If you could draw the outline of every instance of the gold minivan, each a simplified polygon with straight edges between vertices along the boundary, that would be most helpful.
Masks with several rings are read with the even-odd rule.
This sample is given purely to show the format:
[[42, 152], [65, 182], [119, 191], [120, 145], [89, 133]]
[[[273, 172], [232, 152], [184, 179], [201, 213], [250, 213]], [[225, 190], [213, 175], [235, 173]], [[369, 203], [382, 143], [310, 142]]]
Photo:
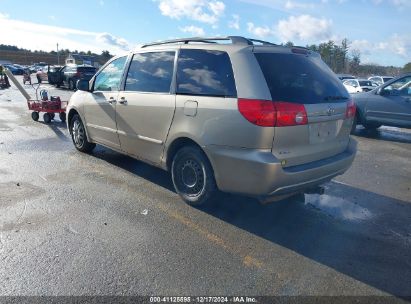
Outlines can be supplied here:
[[115, 57], [105, 64], [89, 82], [80, 80], [77, 85], [79, 90], [71, 97], [67, 111], [68, 115], [67, 124], [75, 147], [81, 152], [91, 152], [97, 143], [171, 172], [176, 192], [189, 204], [200, 205], [210, 201], [218, 191], [237, 193], [262, 199], [284, 197], [316, 189], [321, 184], [345, 172], [350, 166], [356, 154], [356, 142], [349, 136], [356, 108], [341, 82], [316, 53], [304, 48], [278, 46], [267, 42], [235, 36], [230, 37], [181, 39], [148, 44], [128, 54]]

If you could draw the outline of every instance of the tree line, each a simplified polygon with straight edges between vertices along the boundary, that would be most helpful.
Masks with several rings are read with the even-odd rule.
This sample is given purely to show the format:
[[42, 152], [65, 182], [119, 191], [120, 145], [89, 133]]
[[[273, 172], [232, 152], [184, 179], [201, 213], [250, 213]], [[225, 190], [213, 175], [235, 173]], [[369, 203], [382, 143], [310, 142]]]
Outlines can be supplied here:
[[[98, 59], [96, 60], [102, 64], [103, 64], [111, 58], [114, 56], [108, 51], [106, 50], [103, 51], [99, 54], [90, 51], [90, 50], [86, 52], [84, 51], [73, 50], [65, 49], [61, 49], [60, 51], [59, 49], [59, 54], [60, 58], [62, 58], [66, 57], [70, 54], [76, 54], [92, 56]], [[0, 44], [0, 51], [10, 51], [18, 53], [24, 53], [31, 56], [32, 55], [40, 54], [43, 55], [52, 55], [57, 56], [57, 52], [53, 50], [49, 52], [40, 50], [35, 50], [33, 51], [15, 46], [11, 45]]]
[[[344, 73], [348, 74], [352, 74], [356, 76], [383, 75], [390, 75], [395, 76], [407, 72], [411, 72], [411, 62], [407, 63], [404, 67], [384, 66], [376, 64], [361, 64], [361, 53], [359, 50], [350, 48], [350, 43], [348, 39], [343, 39], [340, 44], [330, 40], [330, 41], [318, 44], [306, 45], [307, 48], [320, 54], [322, 58], [335, 73], [340, 74]], [[76, 50], [72, 51], [68, 49], [63, 49], [58, 51], [60, 56], [68, 56], [70, 53], [75, 54], [87, 55], [96, 57], [99, 62], [103, 64], [113, 56], [110, 52], [106, 50], [101, 52], [101, 54], [97, 54], [90, 51], [85, 52]], [[57, 51], [44, 52], [46, 51], [36, 50], [32, 51], [15, 46], [0, 44], [0, 50], [22, 52], [33, 54], [40, 54], [57, 55]], [[293, 42], [287, 42], [285, 46], [294, 46]]]
[[[318, 44], [307, 45], [306, 48], [319, 53], [326, 64], [337, 74], [352, 74], [352, 75], [365, 77], [371, 75], [389, 75], [396, 76], [406, 72], [411, 72], [411, 62], [407, 63], [404, 67], [386, 66], [371, 63], [365, 64], [361, 64], [361, 53], [359, 50], [350, 48], [350, 43], [348, 39], [343, 39], [340, 44], [330, 40], [330, 41]], [[294, 46], [293, 42], [287, 42], [285, 46]]]

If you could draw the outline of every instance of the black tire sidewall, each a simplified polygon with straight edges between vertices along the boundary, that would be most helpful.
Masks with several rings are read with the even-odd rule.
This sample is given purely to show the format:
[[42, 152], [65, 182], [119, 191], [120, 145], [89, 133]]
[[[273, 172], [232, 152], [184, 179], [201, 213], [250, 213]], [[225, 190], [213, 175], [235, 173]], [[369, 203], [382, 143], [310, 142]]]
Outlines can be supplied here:
[[[95, 144], [88, 141], [87, 133], [83, 123], [79, 115], [77, 114], [75, 114], [71, 120], [70, 123], [70, 133], [72, 140], [73, 143], [76, 149], [80, 151], [85, 153], [89, 153], [95, 148]], [[82, 146], [80, 147], [77, 145], [76, 144], [74, 139], [73, 128], [74, 123], [77, 119], [78, 120], [82, 127], [84, 131], [84, 140]]]
[[381, 127], [381, 124], [375, 123], [365, 123], [362, 125], [366, 128], [365, 129], [370, 131], [374, 131], [380, 127]]
[[351, 132], [351, 134], [355, 133], [358, 122], [358, 118], [356, 114], [353, 119], [353, 124], [351, 130], [350, 134]]
[[80, 147], [76, 144], [74, 138], [74, 134], [73, 129], [75, 121], [78, 120], [84, 130], [84, 126], [80, 117], [76, 114], [71, 121], [70, 126], [70, 132], [72, 139], [73, 143], [78, 150], [82, 151], [83, 147], [84, 148], [86, 141], [86, 137], [85, 140], [83, 142], [82, 146]]
[[60, 114], [59, 112], [59, 117], [62, 122], [65, 122], [66, 120], [66, 113], [62, 112]]
[[51, 122], [51, 118], [52, 119], [50, 114], [49, 113], [45, 113], [43, 116], [43, 119], [46, 124], [47, 122], [47, 124]]
[[73, 80], [70, 80], [69, 83], [69, 89], [74, 91], [74, 89], [75, 91], [74, 84]]
[[[209, 202], [214, 197], [217, 192], [217, 189], [212, 168], [206, 156], [202, 150], [194, 146], [188, 146], [180, 149], [176, 154], [173, 159], [171, 169], [172, 179], [175, 190], [186, 203], [193, 206], [202, 206]], [[202, 191], [197, 195], [190, 195], [181, 191], [182, 190], [177, 187], [178, 182], [176, 179], [180, 177], [176, 172], [178, 164], [183, 161], [188, 159], [192, 159], [200, 165], [203, 174], [204, 184]]]
[[39, 117], [39, 114], [36, 112], [32, 112], [31, 116], [34, 121], [38, 121]]

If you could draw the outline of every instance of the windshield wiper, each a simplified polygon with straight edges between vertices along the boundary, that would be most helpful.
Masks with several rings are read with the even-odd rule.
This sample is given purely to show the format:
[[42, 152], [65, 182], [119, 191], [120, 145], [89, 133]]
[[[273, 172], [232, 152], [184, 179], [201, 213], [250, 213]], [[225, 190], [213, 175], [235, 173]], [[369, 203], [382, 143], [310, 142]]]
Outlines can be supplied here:
[[344, 100], [348, 99], [348, 97], [340, 96], [328, 96], [324, 97], [325, 102], [326, 101], [335, 100]]

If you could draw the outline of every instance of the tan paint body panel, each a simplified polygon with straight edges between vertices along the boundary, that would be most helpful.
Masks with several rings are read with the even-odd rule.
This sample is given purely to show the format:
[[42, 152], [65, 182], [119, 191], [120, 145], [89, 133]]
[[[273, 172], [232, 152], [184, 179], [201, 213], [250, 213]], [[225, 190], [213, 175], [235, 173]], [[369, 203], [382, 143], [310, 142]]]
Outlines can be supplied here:
[[89, 138], [94, 142], [98, 142], [110, 147], [120, 149], [120, 143], [117, 132], [116, 121], [116, 101], [118, 97], [118, 90], [113, 92], [94, 92], [84, 96], [83, 107], [86, 129], [87, 127]]
[[[119, 95], [119, 101], [116, 106], [117, 110], [116, 120], [121, 147], [121, 149], [130, 154], [157, 164], [161, 163], [161, 158], [166, 140], [174, 114], [175, 106], [175, 95], [167, 94], [158, 94], [131, 92], [121, 92]], [[126, 103], [122, 104], [120, 102], [123, 97]]]
[[[329, 109], [330, 104], [308, 105], [307, 110], [309, 124], [304, 126], [288, 127], [259, 127], [248, 122], [239, 112], [237, 98], [205, 96], [175, 95], [173, 88], [171, 94], [163, 94], [136, 92], [114, 92], [102, 93], [96, 98], [96, 93], [78, 92], [73, 95], [68, 110], [75, 108], [86, 123], [87, 132], [91, 141], [99, 143], [136, 158], [166, 169], [168, 151], [173, 142], [182, 138], [190, 138], [202, 148], [210, 160], [218, 187], [223, 191], [240, 193], [254, 196], [281, 195], [297, 192], [317, 185], [345, 172], [350, 166], [355, 155], [355, 141], [348, 142], [352, 120], [344, 118], [346, 102], [334, 106], [333, 115], [323, 114]], [[136, 52], [175, 51], [182, 49], [220, 50], [227, 52], [232, 63], [238, 98], [244, 98], [270, 100], [271, 96], [263, 74], [253, 53], [254, 46], [207, 44], [160, 46], [141, 49]], [[318, 126], [328, 124], [330, 128], [325, 135]], [[117, 102], [113, 104], [108, 103], [109, 97], [114, 97]], [[285, 48], [279, 48], [278, 52], [290, 52]], [[120, 104], [122, 98], [128, 102]], [[176, 82], [174, 74], [172, 87]], [[267, 46], [267, 51], [273, 48]]]

